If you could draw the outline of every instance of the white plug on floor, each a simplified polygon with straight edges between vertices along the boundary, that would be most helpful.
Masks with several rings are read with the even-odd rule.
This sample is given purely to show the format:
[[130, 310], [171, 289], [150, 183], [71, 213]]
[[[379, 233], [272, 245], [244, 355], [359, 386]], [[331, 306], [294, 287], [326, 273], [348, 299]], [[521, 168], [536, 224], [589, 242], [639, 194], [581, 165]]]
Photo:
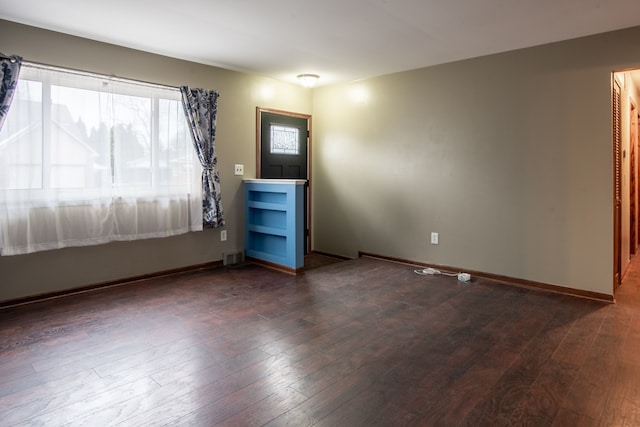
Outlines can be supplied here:
[[471, 281], [471, 274], [462, 272], [458, 273], [452, 273], [442, 272], [439, 270], [430, 267], [419, 270], [414, 270], [415, 273], [421, 275], [443, 275], [455, 277], [457, 276], [458, 281], [465, 283]]
[[464, 282], [469, 282], [471, 278], [470, 274], [466, 273], [459, 273], [458, 276], [457, 275], [459, 281]]

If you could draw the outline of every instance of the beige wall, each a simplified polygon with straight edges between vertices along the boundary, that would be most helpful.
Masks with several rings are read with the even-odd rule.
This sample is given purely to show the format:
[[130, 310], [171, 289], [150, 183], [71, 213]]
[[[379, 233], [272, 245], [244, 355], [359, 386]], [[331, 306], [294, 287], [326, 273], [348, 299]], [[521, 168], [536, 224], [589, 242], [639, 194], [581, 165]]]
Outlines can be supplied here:
[[[314, 94], [314, 246], [318, 250], [354, 257], [359, 250], [430, 263], [441, 264], [612, 295], [613, 253], [612, 215], [611, 71], [640, 66], [640, 28], [622, 31], [375, 78], [351, 84], [315, 89]], [[440, 232], [440, 245], [429, 244], [430, 232]]]
[[223, 204], [229, 240], [220, 243], [219, 230], [209, 230], [199, 233], [191, 233], [173, 238], [111, 243], [106, 245], [50, 251], [21, 256], [0, 257], [0, 300], [7, 300], [193, 265], [221, 260], [223, 252], [244, 249], [244, 240], [241, 183], [242, 177], [233, 176], [233, 164], [238, 163], [245, 164], [245, 178], [255, 178], [255, 108], [259, 106], [310, 114], [312, 106], [311, 90], [263, 78], [132, 50], [33, 28], [0, 20], [0, 51], [6, 54], [19, 54], [26, 60], [113, 75], [175, 86], [184, 85], [220, 90], [218, 121], [217, 150], [220, 166]]

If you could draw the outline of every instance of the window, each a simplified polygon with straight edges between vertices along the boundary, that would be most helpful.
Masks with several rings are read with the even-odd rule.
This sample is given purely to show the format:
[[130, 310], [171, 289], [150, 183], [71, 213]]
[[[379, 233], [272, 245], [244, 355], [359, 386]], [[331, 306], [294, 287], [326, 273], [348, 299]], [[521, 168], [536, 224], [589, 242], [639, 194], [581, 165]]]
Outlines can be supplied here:
[[296, 128], [283, 125], [271, 125], [270, 132], [271, 130], [271, 145], [270, 150], [271, 154], [290, 154], [295, 155], [299, 154], [299, 130]]
[[7, 119], [0, 134], [0, 253], [4, 255], [33, 252], [37, 250], [102, 243], [109, 241], [167, 236], [202, 229], [201, 211], [200, 166], [195, 156], [178, 89], [48, 67], [23, 65], [17, 90]]

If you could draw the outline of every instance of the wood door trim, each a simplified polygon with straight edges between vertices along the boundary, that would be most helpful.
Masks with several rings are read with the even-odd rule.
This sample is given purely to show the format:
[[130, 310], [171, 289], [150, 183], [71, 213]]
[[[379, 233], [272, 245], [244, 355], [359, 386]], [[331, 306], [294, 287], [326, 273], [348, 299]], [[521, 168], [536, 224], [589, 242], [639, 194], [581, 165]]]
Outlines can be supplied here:
[[629, 155], [630, 199], [630, 255], [634, 255], [637, 253], [638, 241], [638, 237], [637, 233], [638, 229], [637, 221], [638, 217], [638, 213], [637, 174], [637, 158], [638, 154], [636, 149], [637, 141], [637, 136], [633, 125], [636, 114], [637, 107], [633, 99], [629, 97], [630, 107], [630, 128]]
[[268, 108], [263, 108], [258, 106], [256, 109], [256, 178], [261, 177], [261, 153], [262, 149], [261, 142], [261, 112], [283, 115], [298, 118], [303, 118], [307, 120], [308, 129], [307, 148], [307, 184], [308, 188], [307, 203], [307, 219], [308, 233], [306, 253], [311, 253], [312, 249], [312, 212], [312, 138], [313, 132], [312, 119], [312, 115]]

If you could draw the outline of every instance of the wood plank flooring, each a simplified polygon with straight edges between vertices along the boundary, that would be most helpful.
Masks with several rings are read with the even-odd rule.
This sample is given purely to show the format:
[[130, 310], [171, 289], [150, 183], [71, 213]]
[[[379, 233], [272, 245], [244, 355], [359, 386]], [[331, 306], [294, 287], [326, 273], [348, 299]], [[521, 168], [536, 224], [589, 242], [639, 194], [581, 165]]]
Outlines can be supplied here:
[[68, 425], [121, 426], [313, 426], [585, 426], [640, 425], [640, 267], [634, 265], [619, 293], [615, 305], [512, 287], [477, 278], [467, 285], [447, 276], [417, 276], [410, 266], [364, 258], [319, 266], [297, 277], [251, 265], [187, 273], [0, 311], [0, 426], [64, 426]]

